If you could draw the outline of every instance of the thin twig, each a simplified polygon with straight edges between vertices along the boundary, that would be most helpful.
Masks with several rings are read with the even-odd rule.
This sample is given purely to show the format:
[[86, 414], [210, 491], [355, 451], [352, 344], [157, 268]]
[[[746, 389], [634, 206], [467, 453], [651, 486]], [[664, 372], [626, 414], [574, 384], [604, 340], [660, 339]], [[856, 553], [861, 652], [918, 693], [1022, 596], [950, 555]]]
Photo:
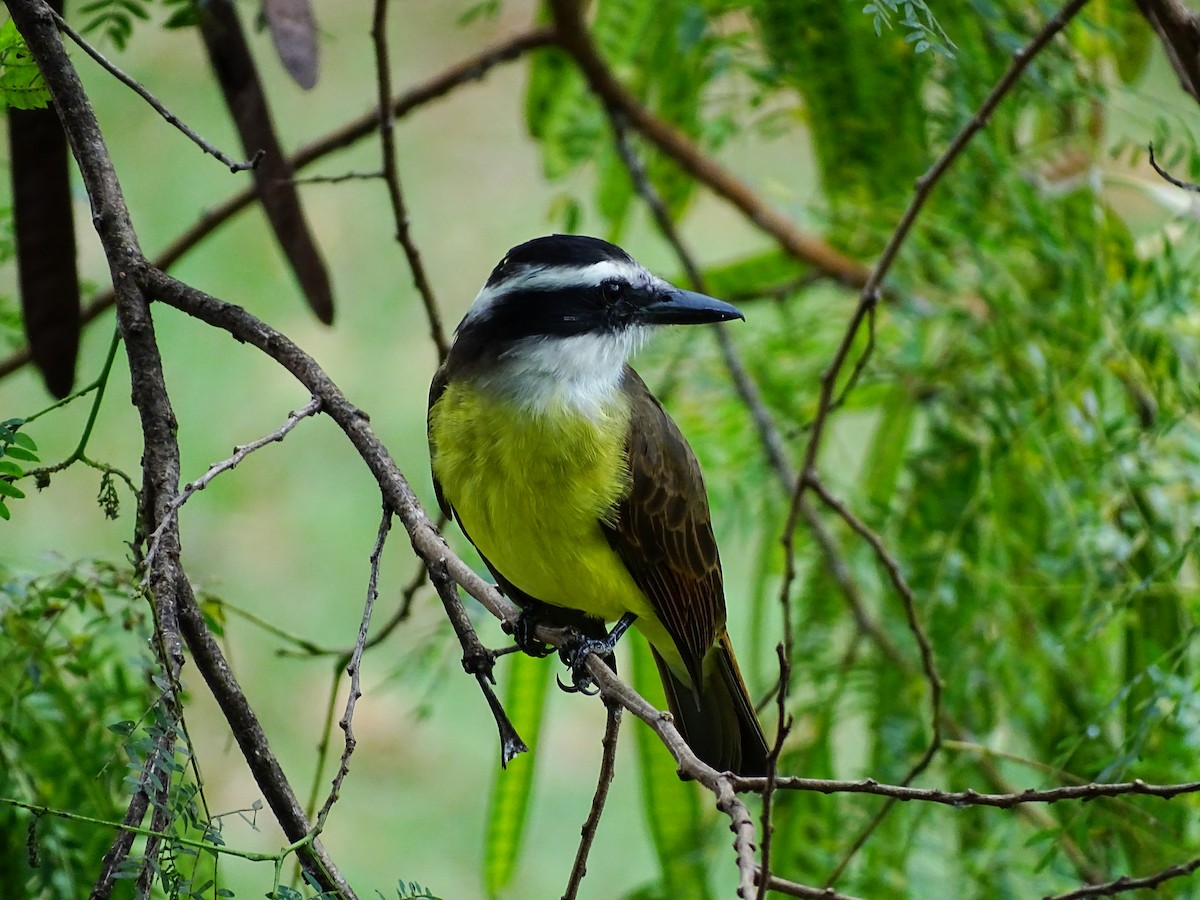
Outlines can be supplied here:
[[1081, 898], [1111, 896], [1121, 893], [1137, 890], [1153, 890], [1168, 880], [1189, 875], [1200, 869], [1200, 857], [1185, 863], [1173, 865], [1151, 875], [1138, 878], [1122, 876], [1112, 881], [1101, 884], [1087, 885], [1069, 892], [1044, 898], [1044, 900], [1077, 900]]
[[1149, 158], [1149, 162], [1152, 168], [1165, 180], [1177, 187], [1190, 192], [1200, 192], [1200, 185], [1190, 182], [1185, 182], [1177, 178], [1162, 168], [1157, 162], [1155, 158], [1153, 144], [1148, 144]]
[[314, 397], [304, 407], [290, 412], [286, 421], [276, 430], [244, 445], [235, 446], [233, 455], [225, 460], [215, 463], [200, 477], [184, 486], [180, 492], [170, 501], [165, 516], [151, 536], [146, 559], [148, 565], [157, 554], [160, 540], [164, 531], [177, 517], [179, 509], [196, 493], [203, 490], [220, 474], [234, 468], [252, 453], [272, 443], [281, 441], [305, 418], [320, 412], [321, 404], [320, 398]]
[[349, 760], [356, 746], [352, 723], [357, 702], [361, 695], [361, 664], [375, 602], [378, 596], [378, 583], [379, 567], [385, 542], [392, 523], [392, 511], [384, 505], [375, 543], [369, 558], [370, 570], [364, 607], [354, 648], [346, 668], [350, 681], [347, 699], [339, 726], [344, 731], [344, 747], [338, 768], [332, 780], [330, 792], [316, 818], [314, 826], [318, 833], [322, 830], [333, 806], [339, 797], [342, 784], [349, 771]]
[[355, 171], [350, 171], [335, 175], [319, 175], [291, 178], [292, 183], [307, 185], [324, 184], [328, 185], [339, 184], [352, 181], [365, 181], [382, 180], [386, 176], [380, 171], [369, 171], [365, 172]]
[[391, 74], [388, 56], [387, 27], [388, 0], [376, 0], [371, 31], [375, 51], [377, 80], [380, 109], [379, 128], [382, 157], [382, 172], [386, 182], [395, 224], [396, 238], [402, 247], [411, 272], [414, 284], [423, 302], [433, 341], [437, 350], [439, 363], [444, 361], [449, 349], [439, 310], [420, 255], [411, 234], [410, 221], [399, 178], [394, 133], [394, 116], [389, 100], [391, 96]]
[[767, 877], [767, 886], [771, 891], [792, 896], [804, 898], [808, 900], [859, 900], [859, 898], [841, 893], [827, 887], [823, 888], [816, 888], [778, 877], [772, 874]]
[[459, 640], [463, 651], [462, 664], [464, 670], [475, 677], [496, 723], [500, 742], [500, 761], [503, 769], [513, 758], [529, 749], [515, 728], [492, 688], [495, 681], [493, 673], [496, 654], [485, 647], [479, 639], [459, 597], [456, 584], [444, 559], [429, 566], [429, 576], [442, 602], [449, 620]]
[[58, 12], [50, 11], [59, 29], [65, 34], [97, 63], [119, 81], [131, 89], [149, 105], [167, 122], [181, 132], [206, 153], [213, 156], [235, 173], [257, 168], [265, 153], [260, 149], [246, 162], [237, 162], [197, 133], [175, 115], [142, 85], [115, 65], [68, 25]]
[[886, 571], [893, 587], [901, 598], [909, 629], [918, 645], [923, 671], [930, 690], [932, 737], [930, 747], [926, 752], [923, 763], [913, 777], [922, 770], [941, 743], [941, 700], [943, 687], [932, 645], [917, 615], [915, 594], [902, 573], [898, 560], [890, 553], [879, 536], [861, 520], [817, 478], [812, 478], [810, 486], [824, 504], [850, 526], [872, 549], [877, 559]]
[[580, 885], [587, 872], [587, 860], [598, 830], [599, 822], [604, 809], [615, 772], [617, 742], [623, 709], [619, 704], [606, 702], [606, 726], [602, 743], [603, 751], [597, 784], [588, 816], [581, 830], [581, 839], [562, 900], [575, 900]]
[[[1200, 781], [1174, 784], [1151, 784], [1140, 779], [1119, 783], [1105, 783], [1093, 782], [1081, 785], [1067, 785], [1044, 789], [1030, 789], [1009, 793], [981, 793], [974, 790], [950, 791], [881, 783], [871, 778], [855, 781], [796, 777], [779, 777], [776, 783], [779, 789], [832, 794], [869, 794], [904, 801], [920, 801], [956, 807], [977, 806], [1008, 809], [1031, 803], [1051, 804], [1067, 800], [1089, 801], [1104, 797], [1115, 797], [1129, 795], [1152, 796], [1167, 800], [1183, 795], [1200, 793]], [[739, 791], [759, 792], [766, 786], [766, 777], [737, 778], [736, 786]]]
[[[840, 409], [845, 403], [848, 397], [857, 385], [873, 354], [876, 344], [876, 330], [877, 304], [872, 304], [867, 307], [866, 313], [867, 327], [867, 343], [860, 352], [851, 371], [838, 394], [832, 401], [825, 413], [827, 417]], [[815, 423], [815, 416], [813, 420], [808, 422], [799, 427], [798, 433], [810, 433]]]
[[767, 759], [766, 785], [762, 793], [763, 799], [761, 817], [761, 861], [758, 883], [757, 900], [765, 900], [769, 882], [771, 849], [774, 827], [771, 820], [779, 760], [785, 740], [793, 725], [786, 709], [787, 692], [791, 682], [791, 665], [789, 655], [783, 644], [778, 644], [776, 649], [780, 670], [779, 689], [776, 695], [777, 723], [775, 740]]

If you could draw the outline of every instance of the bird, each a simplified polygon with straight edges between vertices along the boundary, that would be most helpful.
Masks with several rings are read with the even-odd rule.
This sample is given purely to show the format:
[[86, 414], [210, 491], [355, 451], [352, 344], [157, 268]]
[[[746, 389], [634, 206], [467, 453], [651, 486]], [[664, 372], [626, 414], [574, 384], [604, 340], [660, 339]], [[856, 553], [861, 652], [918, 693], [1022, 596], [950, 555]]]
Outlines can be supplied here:
[[[697, 459], [675, 423], [628, 361], [655, 328], [745, 319], [737, 307], [703, 294], [681, 289], [654, 275], [616, 245], [592, 236], [553, 234], [514, 246], [497, 264], [460, 322], [445, 360], [431, 380], [427, 424], [434, 490], [444, 514], [456, 521], [502, 589], [533, 620], [572, 625], [581, 633], [577, 649], [607, 653], [631, 624], [649, 642], [675, 724], [694, 754], [714, 769], [747, 776], [766, 774], [768, 748], [728, 635], [722, 572], [704, 481]], [[581, 666], [587, 652], [574, 656], [576, 687], [588, 685]]]

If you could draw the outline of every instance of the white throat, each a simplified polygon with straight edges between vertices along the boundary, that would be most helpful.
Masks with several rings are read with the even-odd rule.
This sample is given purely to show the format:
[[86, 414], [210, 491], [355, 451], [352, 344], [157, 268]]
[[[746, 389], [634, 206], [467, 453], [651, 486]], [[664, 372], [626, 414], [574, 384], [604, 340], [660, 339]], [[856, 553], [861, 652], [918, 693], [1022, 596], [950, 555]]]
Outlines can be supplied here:
[[648, 328], [632, 327], [620, 331], [600, 334], [583, 334], [566, 337], [533, 337], [517, 342], [480, 378], [482, 385], [514, 401], [531, 413], [544, 414], [560, 411], [572, 411], [595, 420], [605, 416], [619, 390], [625, 363], [641, 343]]

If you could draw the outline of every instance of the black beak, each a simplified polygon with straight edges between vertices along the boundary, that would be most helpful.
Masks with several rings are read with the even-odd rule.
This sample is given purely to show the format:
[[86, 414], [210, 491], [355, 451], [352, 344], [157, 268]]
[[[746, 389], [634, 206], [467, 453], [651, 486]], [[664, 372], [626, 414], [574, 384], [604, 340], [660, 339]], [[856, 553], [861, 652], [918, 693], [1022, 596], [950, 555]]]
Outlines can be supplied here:
[[671, 287], [656, 295], [654, 300], [639, 309], [638, 318], [645, 324], [679, 325], [711, 323], [745, 318], [739, 309], [732, 305], [700, 293]]

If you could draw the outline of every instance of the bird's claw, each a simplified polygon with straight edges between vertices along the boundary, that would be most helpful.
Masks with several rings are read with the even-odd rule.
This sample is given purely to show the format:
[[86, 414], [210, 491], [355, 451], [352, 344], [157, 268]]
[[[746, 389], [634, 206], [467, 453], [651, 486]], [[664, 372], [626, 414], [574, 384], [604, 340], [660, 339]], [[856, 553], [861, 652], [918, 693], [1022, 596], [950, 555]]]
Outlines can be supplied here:
[[581, 693], [588, 696], [592, 696], [600, 692], [586, 667], [588, 658], [594, 654], [603, 659], [613, 657], [613, 642], [607, 639], [596, 639], [580, 635], [570, 639], [559, 648], [560, 659], [571, 671], [571, 684], [564, 683], [560, 677], [556, 676], [560, 689], [569, 693]]
[[534, 606], [522, 608], [516, 621], [512, 626], [512, 635], [515, 643], [520, 650], [530, 656], [537, 658], [543, 658], [551, 654], [554, 648], [536, 638], [535, 633], [540, 622], [538, 610]]
[[568, 693], [578, 693], [588, 696], [593, 696], [599, 693], [599, 688], [595, 686], [591, 676], [585, 672], [581, 673], [572, 670], [572, 684], [564, 683], [560, 675], [556, 675], [556, 682], [561, 690]]

